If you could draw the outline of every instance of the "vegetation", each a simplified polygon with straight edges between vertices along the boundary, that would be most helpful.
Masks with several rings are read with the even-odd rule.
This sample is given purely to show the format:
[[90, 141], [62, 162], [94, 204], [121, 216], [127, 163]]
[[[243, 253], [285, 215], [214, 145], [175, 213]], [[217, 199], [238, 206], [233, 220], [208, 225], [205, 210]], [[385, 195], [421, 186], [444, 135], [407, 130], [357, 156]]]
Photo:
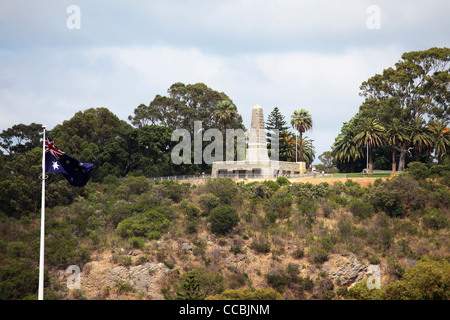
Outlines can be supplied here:
[[[138, 250], [138, 257], [114, 253], [112, 262], [128, 268], [150, 261], [161, 261], [170, 273], [161, 290], [166, 299], [272, 298], [295, 299], [393, 299], [410, 297], [414, 299], [447, 299], [449, 288], [438, 283], [448, 283], [448, 234], [450, 217], [449, 164], [429, 167], [419, 163], [411, 163], [403, 175], [385, 180], [375, 180], [371, 187], [363, 187], [351, 180], [329, 184], [294, 183], [286, 179], [244, 184], [224, 178], [208, 180], [202, 185], [164, 181], [151, 181], [142, 176], [129, 176], [106, 183], [89, 183], [84, 189], [84, 196], [79, 196], [67, 205], [47, 208], [46, 293], [47, 298], [64, 296], [64, 287], [55, 276], [55, 272], [73, 264], [84, 267], [102, 251], [117, 252], [119, 246], [128, 250]], [[3, 299], [35, 298], [39, 239], [39, 215], [25, 215], [18, 217], [1, 216], [1, 229], [0, 294]], [[389, 265], [382, 273], [382, 290], [370, 291], [360, 283], [349, 289], [322, 271], [324, 264], [339, 255], [348, 255], [354, 253], [362, 263]], [[143, 296], [130, 282], [126, 281], [110, 290], [121, 294]], [[177, 251], [163, 249], [173, 242], [194, 244], [193, 248]], [[413, 291], [415, 282], [422, 286], [437, 284], [428, 295]]]
[[[395, 66], [361, 84], [361, 94], [366, 97], [357, 114], [343, 126], [330, 152], [324, 152], [319, 158], [325, 171], [361, 172], [367, 161], [373, 164], [368, 169], [391, 169], [402, 173], [391, 176], [374, 172], [371, 184], [361, 186], [351, 175], [338, 181], [321, 179], [311, 183], [303, 183], [283, 177], [274, 180], [237, 182], [227, 178], [193, 180], [184, 182], [151, 180], [155, 176], [209, 172], [209, 164], [173, 164], [170, 155], [174, 142], [170, 139], [174, 128], [187, 128], [193, 133], [193, 120], [203, 121], [203, 128], [243, 128], [242, 119], [230, 98], [200, 83], [192, 85], [176, 83], [169, 88], [167, 97], [157, 95], [149, 105], [140, 104], [129, 118], [131, 126], [105, 108], [91, 108], [77, 113], [48, 132], [60, 149], [95, 166], [90, 182], [84, 188], [73, 188], [59, 175], [51, 175], [46, 181], [46, 203], [45, 298], [50, 299], [84, 299], [94, 295], [86, 289], [70, 294], [60, 274], [70, 265], [77, 265], [87, 274], [101, 262], [107, 268], [131, 269], [142, 265], [146, 276], [159, 277], [150, 287], [137, 288], [136, 282], [126, 279], [117, 279], [96, 291], [96, 298], [150, 298], [149, 290], [169, 299], [449, 299], [449, 270], [450, 174], [448, 114], [448, 71], [449, 49], [433, 48], [425, 51], [405, 53]], [[41, 149], [40, 124], [18, 124], [0, 133], [0, 299], [36, 299], [37, 292], [40, 217]], [[296, 155], [310, 165], [315, 158], [314, 145], [302, 134], [312, 127], [312, 119], [307, 110], [296, 110], [291, 119], [291, 126], [301, 134], [298, 145], [276, 107], [269, 117], [268, 128], [280, 130], [280, 158], [293, 161]], [[356, 279], [344, 279], [332, 276], [329, 270], [339, 259], [354, 254], [362, 265], [376, 264], [382, 266], [382, 289], [370, 290], [364, 281], [347, 288]]]
[[433, 153], [438, 163], [442, 163], [442, 155], [447, 153], [450, 145], [449, 116], [448, 78], [450, 55], [450, 48], [431, 48], [423, 51], [415, 51], [404, 53], [399, 61], [392, 67], [383, 70], [382, 74], [377, 74], [361, 84], [361, 94], [365, 99], [358, 112], [351, 120], [343, 125], [341, 132], [335, 140], [332, 152], [336, 167], [342, 171], [360, 171], [364, 168], [367, 160], [365, 156], [367, 144], [369, 148], [368, 162], [370, 170], [373, 157], [373, 165], [376, 169], [404, 171], [408, 162], [414, 161], [431, 162]]

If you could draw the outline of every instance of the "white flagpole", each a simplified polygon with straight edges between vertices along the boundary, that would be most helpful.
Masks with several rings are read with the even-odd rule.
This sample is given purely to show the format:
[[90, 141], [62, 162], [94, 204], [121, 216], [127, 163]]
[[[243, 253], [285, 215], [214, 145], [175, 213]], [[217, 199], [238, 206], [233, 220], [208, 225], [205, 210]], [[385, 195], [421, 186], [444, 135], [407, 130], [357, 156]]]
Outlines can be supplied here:
[[40, 249], [39, 272], [39, 279], [38, 296], [38, 300], [44, 300], [44, 251], [45, 229], [45, 139], [46, 139], [45, 135], [45, 131], [46, 126], [43, 126], [43, 145], [42, 168], [42, 189], [41, 212], [41, 219], [40, 242]]

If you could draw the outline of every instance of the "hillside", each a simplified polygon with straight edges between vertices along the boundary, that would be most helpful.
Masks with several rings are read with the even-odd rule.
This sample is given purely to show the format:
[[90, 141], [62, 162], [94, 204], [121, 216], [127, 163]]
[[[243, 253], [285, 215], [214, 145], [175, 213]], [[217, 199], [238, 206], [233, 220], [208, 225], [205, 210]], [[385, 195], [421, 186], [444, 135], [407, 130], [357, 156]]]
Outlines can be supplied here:
[[[409, 172], [390, 179], [374, 179], [362, 186], [351, 179], [318, 179], [318, 184], [289, 181], [286, 177], [275, 180], [236, 182], [230, 179], [201, 179], [189, 182], [151, 181], [142, 176], [110, 177], [101, 184], [89, 183], [71, 205], [48, 207], [46, 225], [46, 299], [155, 299], [244, 297], [253, 294], [272, 299], [399, 299], [408, 295], [414, 299], [449, 299], [449, 238], [450, 198], [448, 165], [429, 168], [413, 165]], [[39, 244], [39, 216], [29, 215], [19, 219], [3, 216], [0, 223], [0, 299], [36, 299]], [[80, 289], [68, 289], [66, 269], [71, 265], [80, 266]], [[369, 290], [366, 283], [374, 266], [380, 270], [381, 289]]]

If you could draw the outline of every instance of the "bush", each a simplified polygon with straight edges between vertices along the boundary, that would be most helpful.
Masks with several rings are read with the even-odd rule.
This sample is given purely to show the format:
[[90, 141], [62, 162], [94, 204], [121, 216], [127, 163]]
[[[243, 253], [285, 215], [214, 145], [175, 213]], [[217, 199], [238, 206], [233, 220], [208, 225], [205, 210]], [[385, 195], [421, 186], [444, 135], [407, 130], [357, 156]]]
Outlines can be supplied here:
[[130, 195], [139, 195], [143, 193], [148, 191], [150, 187], [150, 181], [146, 177], [142, 176], [138, 176], [136, 177], [132, 176], [128, 176], [123, 179], [121, 184], [116, 188], [115, 192], [117, 196], [121, 199], [128, 199]]
[[270, 198], [274, 192], [274, 190], [265, 183], [258, 182], [253, 184], [252, 184], [250, 188], [250, 198], [262, 198], [260, 199]]
[[422, 180], [426, 179], [429, 175], [430, 171], [424, 163], [418, 162], [410, 162], [407, 167], [406, 172], [416, 180]]
[[239, 204], [242, 200], [239, 193], [239, 189], [236, 183], [232, 179], [228, 178], [217, 178], [215, 179], [208, 179], [205, 186], [203, 188], [207, 193], [211, 193], [219, 198], [221, 204], [228, 205], [235, 204]]
[[283, 292], [285, 287], [289, 282], [288, 283], [288, 279], [285, 275], [277, 273], [276, 273], [274, 274], [265, 274], [265, 277], [269, 285], [279, 292], [281, 293]]
[[420, 186], [418, 182], [408, 175], [402, 175], [386, 181], [377, 186], [372, 188], [368, 197], [370, 203], [377, 209], [385, 212], [392, 217], [402, 217], [411, 210], [415, 210], [423, 208], [425, 204], [426, 196], [425, 192]]
[[431, 209], [429, 213], [422, 217], [422, 222], [425, 227], [431, 229], [438, 230], [446, 227], [448, 223], [446, 217], [438, 210], [440, 209]]
[[[265, 209], [267, 213], [274, 213], [275, 217], [277, 217], [281, 219], [287, 218], [291, 215], [292, 197], [288, 196], [281, 198], [276, 197], [272, 197], [271, 199], [266, 200]], [[274, 222], [276, 221], [271, 221]]]
[[231, 229], [235, 227], [239, 222], [239, 218], [238, 214], [234, 208], [228, 205], [224, 205], [216, 208], [211, 211], [209, 219], [211, 223], [211, 231], [214, 233], [224, 235], [231, 231]]
[[381, 287], [381, 290], [369, 290], [367, 286], [367, 279], [357, 283], [347, 291], [352, 299], [367, 300], [379, 299], [386, 300], [450, 300], [450, 265], [448, 261], [444, 260], [435, 260], [423, 259], [417, 263], [414, 267], [406, 269], [405, 273], [399, 281], [389, 283]]
[[206, 194], [201, 194], [198, 199], [198, 202], [202, 210], [205, 215], [209, 215], [211, 211], [212, 210], [219, 205], [220, 201], [220, 199], [211, 193], [204, 193]]
[[250, 247], [254, 250], [259, 253], [269, 253], [271, 247], [269, 242], [265, 241], [259, 241], [257, 242], [253, 241]]
[[328, 260], [328, 252], [325, 250], [324, 249], [312, 246], [311, 246], [308, 251], [306, 255], [307, 258], [309, 262], [317, 264], [321, 264]]
[[276, 181], [277, 182], [279, 186], [288, 185], [290, 184], [290, 182], [287, 177], [281, 176], [277, 178]]
[[245, 289], [231, 290], [227, 290], [217, 295], [207, 297], [206, 300], [281, 300], [282, 298], [280, 293], [270, 288], [266, 289], [244, 288]]
[[158, 207], [153, 209], [131, 217], [124, 220], [119, 223], [116, 229], [120, 236], [125, 237], [146, 237], [150, 239], [159, 239], [161, 233], [165, 231], [170, 224], [170, 214], [168, 209], [162, 207]]
[[225, 279], [221, 273], [217, 271], [213, 271], [209, 270], [204, 267], [199, 267], [185, 273], [180, 277], [179, 282], [179, 287], [183, 284], [187, 282], [188, 279], [195, 279], [194, 283], [199, 287], [198, 291], [202, 292], [206, 296], [214, 295], [219, 294], [223, 292], [225, 288]]
[[367, 218], [371, 216], [373, 212], [373, 207], [370, 203], [366, 203], [356, 198], [353, 198], [348, 204], [349, 208], [353, 215], [362, 218]]

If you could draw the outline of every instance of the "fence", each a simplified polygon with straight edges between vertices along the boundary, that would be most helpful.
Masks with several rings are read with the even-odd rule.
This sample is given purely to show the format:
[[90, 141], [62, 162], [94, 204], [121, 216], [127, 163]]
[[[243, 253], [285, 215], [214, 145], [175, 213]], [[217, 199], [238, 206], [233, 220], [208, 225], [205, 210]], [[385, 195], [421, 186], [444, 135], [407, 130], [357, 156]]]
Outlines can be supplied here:
[[[213, 177], [208, 174], [196, 174], [194, 175], [179, 175], [159, 177], [149, 177], [148, 180], [159, 181], [166, 181], [202, 179], [209, 179]], [[283, 175], [266, 175], [247, 173], [236, 174], [230, 173], [232, 174], [219, 174], [217, 178], [221, 178], [225, 177], [233, 179], [275, 179]], [[348, 174], [324, 174], [318, 173], [314, 174], [309, 172], [308, 174], [288, 175], [284, 176], [290, 179], [303, 178], [346, 178]]]

